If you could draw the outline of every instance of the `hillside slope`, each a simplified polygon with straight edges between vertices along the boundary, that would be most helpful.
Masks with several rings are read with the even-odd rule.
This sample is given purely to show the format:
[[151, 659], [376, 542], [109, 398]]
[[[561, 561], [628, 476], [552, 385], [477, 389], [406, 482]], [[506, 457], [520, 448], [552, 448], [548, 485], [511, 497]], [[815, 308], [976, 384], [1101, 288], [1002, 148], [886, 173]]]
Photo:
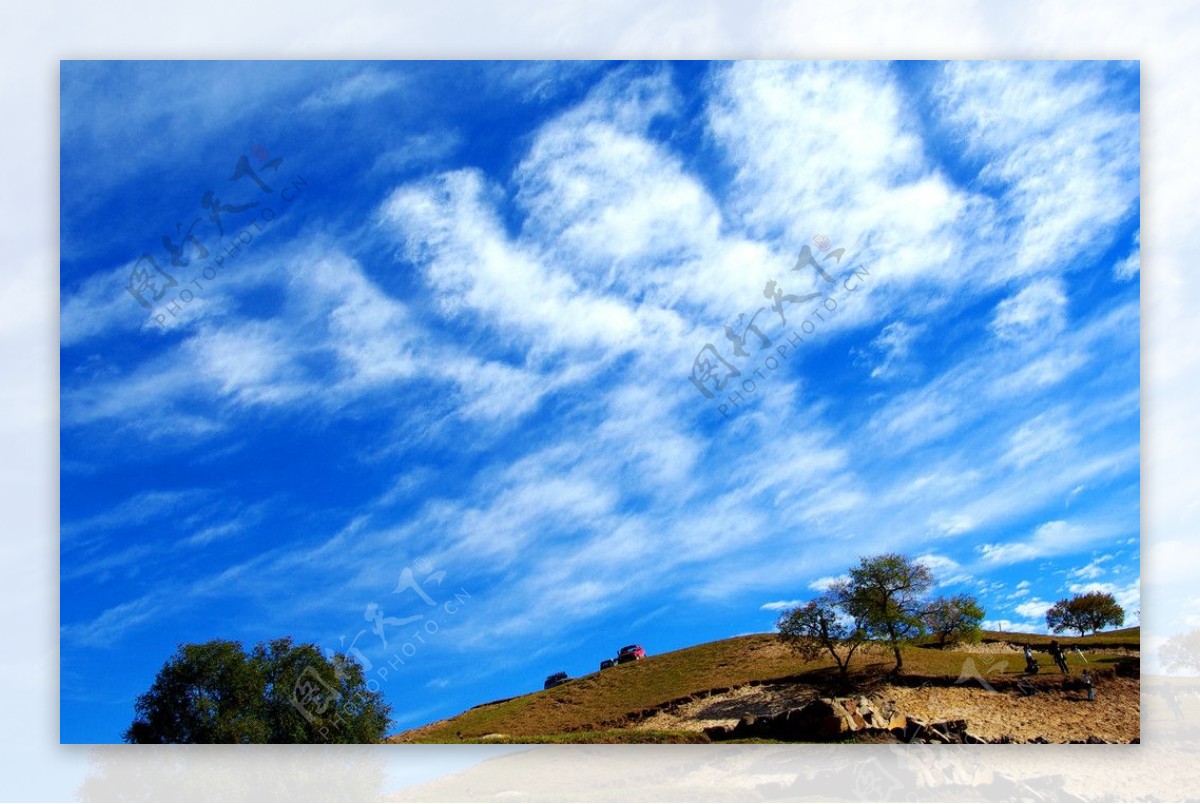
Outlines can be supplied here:
[[[703, 740], [700, 729], [677, 723], [658, 731], [646, 730], [657, 713], [691, 704], [693, 698], [738, 697], [737, 688], [769, 686], [786, 689], [793, 698], [815, 695], [833, 682], [834, 674], [831, 660], [803, 661], [784, 646], [774, 634], [757, 634], [721, 640], [659, 655], [576, 678], [558, 687], [478, 706], [456, 716], [390, 737], [389, 742], [457, 742], [487, 739], [527, 742], [579, 741], [584, 742], [646, 742]], [[914, 646], [905, 647], [905, 677], [894, 681], [909, 688], [929, 683], [954, 684], [969, 668], [998, 689], [1010, 689], [1024, 667], [1014, 644], [1028, 641], [1038, 649], [1050, 639], [1041, 635], [987, 633], [981, 645], [951, 650]], [[1086, 656], [1071, 651], [1068, 660], [1074, 676], [1085, 666], [1111, 674], [1115, 664], [1137, 654], [1139, 635], [1137, 628], [1080, 639], [1060, 638], [1065, 647], [1079, 646]], [[878, 688], [890, 667], [890, 651], [868, 646], [854, 656], [855, 679], [862, 689]], [[1048, 657], [1043, 657], [1040, 684], [1062, 685], [1063, 677], [1054, 671]], [[731, 718], [739, 717], [731, 700]]]
[[659, 655], [576, 678], [560, 686], [492, 704], [480, 705], [455, 717], [394, 736], [390, 741], [453, 742], [497, 733], [514, 736], [530, 736], [613, 727], [622, 722], [627, 713], [642, 710], [698, 690], [742, 685], [758, 679], [787, 677], [818, 666], [805, 663], [782, 647], [774, 635], [760, 634], [722, 640]]

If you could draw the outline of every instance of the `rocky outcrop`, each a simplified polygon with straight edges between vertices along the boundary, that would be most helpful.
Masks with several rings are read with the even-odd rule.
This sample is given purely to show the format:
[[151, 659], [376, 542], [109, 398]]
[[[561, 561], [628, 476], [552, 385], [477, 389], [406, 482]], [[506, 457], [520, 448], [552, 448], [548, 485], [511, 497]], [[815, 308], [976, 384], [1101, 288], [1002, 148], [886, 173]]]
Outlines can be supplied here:
[[[703, 731], [713, 741], [764, 739], [791, 742], [819, 742], [843, 740], [850, 736], [873, 741], [931, 744], [981, 744], [992, 742], [970, 732], [967, 721], [963, 719], [929, 722], [898, 712], [890, 702], [873, 701], [863, 696], [856, 698], [817, 698], [802, 706], [768, 716], [746, 715], [733, 728], [721, 726], [707, 728]], [[1087, 742], [1094, 742], [1099, 738], [1089, 738]]]
[[904, 741], [983, 742], [978, 738], [970, 737], [963, 721], [938, 724], [927, 724], [898, 712], [890, 703], [872, 701], [864, 696], [853, 698], [817, 698], [802, 706], [768, 716], [746, 715], [732, 728], [718, 726], [705, 729], [705, 733], [714, 741], [758, 738], [793, 742], [809, 742], [841, 740], [850, 735], [861, 734], [887, 735]]

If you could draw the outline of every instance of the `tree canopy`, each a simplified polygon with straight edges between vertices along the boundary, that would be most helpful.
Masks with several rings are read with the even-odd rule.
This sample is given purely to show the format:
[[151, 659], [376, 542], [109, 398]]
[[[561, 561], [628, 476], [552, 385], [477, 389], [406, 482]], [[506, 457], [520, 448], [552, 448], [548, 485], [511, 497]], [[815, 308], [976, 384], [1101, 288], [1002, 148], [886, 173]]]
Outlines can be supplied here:
[[860, 559], [858, 566], [849, 569], [849, 581], [834, 587], [834, 592], [841, 599], [844, 610], [863, 627], [869, 637], [881, 640], [892, 648], [896, 663], [894, 672], [902, 672], [903, 660], [900, 645], [924, 632], [921, 616], [923, 611], [922, 598], [933, 584], [933, 576], [927, 566], [898, 553], [889, 553]]
[[1048, 628], [1058, 634], [1067, 630], [1077, 630], [1082, 637], [1089, 629], [1094, 633], [1109, 625], [1118, 626], [1123, 624], [1125, 617], [1124, 610], [1110, 593], [1094, 591], [1058, 601], [1046, 611], [1046, 619]]
[[134, 720], [123, 736], [130, 743], [351, 743], [378, 742], [385, 736], [391, 709], [379, 691], [369, 691], [361, 666], [351, 657], [339, 653], [327, 658], [315, 644], [294, 644], [289, 637], [260, 643], [248, 654], [238, 642], [218, 640], [200, 644], [180, 645], [175, 654], [163, 665], [149, 691], [136, 699]]
[[981, 636], [981, 627], [984, 611], [975, 598], [964, 593], [950, 597], [942, 596], [929, 603], [922, 614], [922, 621], [927, 631], [936, 637], [940, 645], [944, 646], [952, 642], [962, 642], [971, 643], [978, 642]]
[[848, 622], [838, 613], [836, 597], [827, 594], [796, 608], [786, 611], [780, 617], [777, 624], [782, 639], [807, 660], [816, 659], [822, 652], [829, 652], [837, 665], [842, 679], [846, 680], [850, 659], [866, 638], [865, 631], [858, 623]]
[[892, 648], [896, 664], [893, 672], [903, 671], [902, 644], [930, 630], [944, 643], [950, 640], [969, 641], [977, 638], [984, 612], [974, 597], [962, 595], [926, 602], [925, 596], [934, 584], [933, 574], [926, 565], [896, 552], [860, 558], [858, 565], [849, 569], [845, 579], [831, 585], [826, 592], [813, 600], [783, 612], [777, 623], [781, 638], [809, 660], [827, 651], [833, 657], [843, 678], [847, 675], [848, 664], [857, 648], [866, 640], [878, 640]]

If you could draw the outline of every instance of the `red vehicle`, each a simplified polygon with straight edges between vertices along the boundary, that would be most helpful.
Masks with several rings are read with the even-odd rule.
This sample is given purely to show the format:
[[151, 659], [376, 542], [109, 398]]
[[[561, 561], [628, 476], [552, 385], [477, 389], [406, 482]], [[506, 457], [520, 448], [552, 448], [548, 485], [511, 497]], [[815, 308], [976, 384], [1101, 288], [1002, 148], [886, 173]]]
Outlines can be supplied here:
[[621, 648], [619, 652], [616, 660], [618, 664], [622, 664], [643, 659], [646, 655], [644, 650], [641, 645], [633, 644]]

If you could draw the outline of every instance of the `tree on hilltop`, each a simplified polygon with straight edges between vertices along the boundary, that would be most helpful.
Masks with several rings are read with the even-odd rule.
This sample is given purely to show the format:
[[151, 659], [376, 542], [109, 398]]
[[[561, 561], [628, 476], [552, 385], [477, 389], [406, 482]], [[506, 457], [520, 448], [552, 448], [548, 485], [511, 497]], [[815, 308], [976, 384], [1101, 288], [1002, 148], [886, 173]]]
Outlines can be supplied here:
[[1057, 601], [1046, 613], [1047, 627], [1057, 634], [1067, 630], [1077, 630], [1082, 637], [1089, 629], [1094, 633], [1109, 625], [1118, 626], [1123, 624], [1125, 617], [1124, 610], [1110, 593], [1096, 591]]
[[860, 622], [869, 637], [881, 640], [892, 648], [896, 664], [893, 672], [903, 672], [902, 644], [923, 633], [922, 613], [924, 609], [921, 599], [933, 584], [933, 576], [928, 567], [900, 554], [890, 553], [860, 559], [859, 566], [849, 569], [849, 581], [836, 585], [832, 590], [841, 600], [842, 607], [856, 622]]
[[847, 678], [849, 663], [856, 650], [862, 645], [866, 638], [865, 630], [856, 623], [850, 622], [837, 610], [837, 600], [834, 596], [826, 594], [782, 614], [777, 623], [777, 627], [784, 642], [805, 659], [811, 661], [827, 651], [832, 657], [844, 682]]
[[984, 611], [975, 598], [965, 593], [951, 597], [939, 597], [927, 605], [922, 615], [922, 621], [926, 629], [937, 638], [940, 646], [944, 647], [949, 643], [956, 642], [975, 643], [979, 641], [981, 634], [981, 627]]

